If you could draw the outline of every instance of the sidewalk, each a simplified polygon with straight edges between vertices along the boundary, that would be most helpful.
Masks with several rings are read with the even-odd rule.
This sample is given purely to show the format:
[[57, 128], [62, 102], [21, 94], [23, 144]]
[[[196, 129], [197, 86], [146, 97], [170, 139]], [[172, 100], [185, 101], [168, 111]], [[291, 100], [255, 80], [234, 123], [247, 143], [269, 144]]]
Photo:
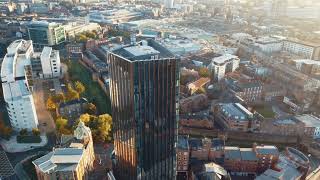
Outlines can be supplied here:
[[1, 145], [4, 150], [5, 151], [11, 153], [24, 152], [37, 148], [42, 147], [46, 145], [48, 141], [47, 137], [44, 135], [39, 136], [41, 137], [42, 141], [39, 143], [18, 143], [16, 140], [16, 136], [12, 136], [9, 140], [10, 141], [7, 141], [3, 139], [0, 142]]

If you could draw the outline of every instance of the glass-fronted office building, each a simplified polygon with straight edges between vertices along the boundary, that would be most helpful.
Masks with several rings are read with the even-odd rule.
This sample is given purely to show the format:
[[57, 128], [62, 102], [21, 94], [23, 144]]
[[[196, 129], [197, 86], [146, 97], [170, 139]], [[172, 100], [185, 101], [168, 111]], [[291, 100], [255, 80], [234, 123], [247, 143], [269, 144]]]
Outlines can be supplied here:
[[51, 23], [40, 21], [31, 21], [27, 26], [29, 39], [33, 41], [33, 45], [37, 48], [42, 48], [45, 46], [55, 46], [60, 44], [66, 41], [66, 39], [65, 30], [63, 26], [56, 23]]
[[179, 60], [172, 55], [169, 51], [151, 39], [147, 41], [143, 41], [139, 44], [122, 48], [108, 54], [108, 59], [111, 76], [110, 84], [113, 122], [115, 154], [117, 159], [116, 172], [118, 179], [131, 180], [141, 179], [142, 180], [174, 180], [176, 177], [176, 153], [177, 131], [178, 111], [179, 89]]

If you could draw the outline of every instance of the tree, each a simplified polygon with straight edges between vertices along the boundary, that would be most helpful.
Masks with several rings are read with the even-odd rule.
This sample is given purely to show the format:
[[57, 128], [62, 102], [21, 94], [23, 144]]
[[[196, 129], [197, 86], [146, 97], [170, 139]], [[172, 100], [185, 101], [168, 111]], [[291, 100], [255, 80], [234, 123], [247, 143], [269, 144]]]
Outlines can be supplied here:
[[61, 128], [58, 132], [61, 134], [68, 135], [68, 134], [72, 134], [72, 131], [69, 129], [65, 128]]
[[86, 42], [88, 39], [85, 35], [81, 34], [80, 36], [76, 37], [76, 41], [79, 42]]
[[37, 128], [33, 128], [32, 130], [32, 134], [35, 136], [40, 136], [40, 130]]
[[56, 102], [54, 103], [59, 104], [65, 101], [65, 95], [62, 93], [58, 93], [52, 96], [51, 97], [53, 102]]
[[208, 69], [209, 68], [203, 67], [199, 69], [199, 75], [202, 77], [209, 77], [210, 74]]
[[95, 39], [97, 35], [93, 32], [88, 32], [90, 31], [86, 32], [85, 31], [85, 35], [87, 38], [94, 39]]
[[0, 136], [7, 140], [9, 140], [11, 136], [13, 131], [12, 128], [8, 127], [4, 124], [3, 120], [0, 120]]
[[8, 138], [9, 140], [11, 136], [13, 131], [12, 128], [8, 127], [6, 127], [2, 130], [1, 130], [3, 137], [8, 140]]
[[105, 141], [111, 140], [112, 121], [112, 119], [110, 115], [108, 114], [104, 114], [99, 116], [98, 117], [98, 125], [99, 123], [98, 129], [100, 138], [104, 141], [101, 142], [107, 142]]
[[91, 115], [97, 114], [96, 113], [97, 109], [95, 105], [92, 103], [88, 103], [86, 106], [86, 112]]
[[19, 133], [21, 136], [26, 136], [28, 133], [27, 129], [21, 129]]
[[79, 121], [81, 121], [85, 123], [87, 125], [89, 122], [91, 117], [92, 116], [87, 113], [84, 113], [86, 114], [82, 114], [79, 118]]
[[75, 90], [80, 94], [81, 94], [85, 91], [85, 87], [80, 81], [76, 81], [75, 84]]
[[68, 120], [61, 117], [59, 117], [58, 119], [57, 117], [55, 124], [56, 122], [56, 128], [57, 130], [60, 134], [64, 134], [62, 133], [66, 131], [64, 130], [67, 129]]
[[72, 85], [69, 83], [67, 86], [67, 100], [71, 101], [69, 100], [79, 99], [79, 97], [80, 97], [78, 92], [77, 91], [73, 89]]
[[57, 107], [57, 104], [53, 101], [51, 95], [47, 100], [46, 106], [47, 104], [47, 109], [51, 111], [55, 111]]
[[85, 123], [91, 130], [94, 141], [99, 142], [106, 142], [111, 140], [112, 120], [111, 116], [107, 114], [104, 114], [97, 117], [97, 116], [86, 114], [84, 114], [80, 116], [79, 121], [81, 121]]

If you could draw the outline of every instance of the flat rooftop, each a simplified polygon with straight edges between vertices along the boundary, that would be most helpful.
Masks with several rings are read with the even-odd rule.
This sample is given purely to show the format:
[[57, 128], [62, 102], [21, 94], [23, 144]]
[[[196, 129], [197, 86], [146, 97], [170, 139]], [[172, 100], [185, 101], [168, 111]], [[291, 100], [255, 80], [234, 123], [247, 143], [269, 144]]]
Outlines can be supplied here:
[[317, 43], [308, 41], [304, 41], [296, 39], [289, 38], [289, 39], [284, 40], [290, 42], [300, 44], [307, 46], [314, 47], [320, 47], [320, 43]]
[[147, 39], [149, 40], [144, 40], [140, 42], [138, 42], [134, 45], [128, 45], [110, 52], [114, 54], [118, 55], [131, 61], [147, 60], [151, 60], [153, 56], [157, 55], [159, 57], [154, 59], [155, 60], [160, 60], [166, 58], [173, 58], [175, 57], [169, 50], [162, 46], [158, 43], [151, 39]]
[[313, 60], [309, 59], [297, 59], [299, 60], [294, 60], [295, 63], [302, 63], [312, 65], [316, 65], [320, 66], [320, 61]]
[[258, 159], [255, 153], [252, 148], [240, 148], [241, 158], [242, 160], [249, 161], [258, 161]]
[[221, 109], [224, 115], [229, 117], [232, 116], [233, 116], [234, 119], [246, 121], [248, 120], [248, 118], [253, 116], [253, 114], [248, 110], [240, 104], [238, 103], [223, 103], [219, 105], [221, 105]]
[[229, 54], [224, 54], [224, 55], [217, 57], [213, 58], [213, 59], [212, 61], [217, 64], [223, 64], [233, 59], [238, 59], [238, 56], [233, 55]]
[[282, 42], [282, 39], [274, 37], [264, 36], [265, 37], [261, 37], [256, 40], [256, 43], [263, 44], [275, 43], [279, 43]]
[[8, 53], [5, 56], [2, 62], [1, 71], [1, 76], [3, 91], [4, 96], [5, 100], [14, 100], [23, 96], [32, 95], [28, 88], [28, 83], [25, 76], [25, 67], [31, 65], [30, 56], [32, 45], [32, 41], [27, 41], [20, 39], [22, 40], [17, 40], [13, 42], [9, 45], [7, 49]]
[[9, 45], [7, 49], [8, 53], [5, 56], [2, 63], [1, 68], [1, 78], [2, 82], [13, 82], [16, 77], [23, 77], [25, 73], [25, 66], [29, 65], [31, 64], [30, 59], [27, 58], [28, 54], [25, 54], [32, 45], [32, 41], [19, 40], [15, 40], [17, 41], [14, 41]]
[[284, 119], [281, 119], [277, 120], [274, 122], [273, 123], [273, 124], [278, 125], [295, 125], [297, 123], [294, 119], [288, 118]]
[[279, 153], [279, 151], [277, 147], [272, 145], [262, 145], [260, 146], [256, 146], [256, 149], [257, 153], [262, 154], [269, 154], [278, 155]]
[[293, 117], [298, 120], [299, 120], [299, 121], [304, 123], [307, 127], [320, 127], [320, 118], [317, 117], [313, 115], [309, 114], [302, 114], [304, 115], [300, 115]]
[[237, 159], [241, 160], [241, 156], [240, 149], [241, 148], [237, 147], [226, 146], [225, 149], [225, 158], [228, 159]]
[[124, 48], [125, 51], [126, 49], [126, 51], [134, 56], [141, 56], [148, 55], [159, 54], [160, 52], [156, 50], [152, 47], [147, 45], [145, 46], [141, 45], [143, 46], [133, 46]]
[[186, 151], [189, 147], [188, 137], [186, 136], [178, 136], [178, 148], [181, 149], [186, 149]]

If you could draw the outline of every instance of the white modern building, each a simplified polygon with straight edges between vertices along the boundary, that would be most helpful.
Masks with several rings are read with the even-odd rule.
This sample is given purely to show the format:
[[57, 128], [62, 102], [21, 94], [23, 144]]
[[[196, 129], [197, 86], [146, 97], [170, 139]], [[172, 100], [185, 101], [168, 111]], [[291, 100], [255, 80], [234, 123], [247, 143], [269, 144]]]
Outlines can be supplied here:
[[[2, 61], [1, 70], [1, 78], [4, 98], [6, 105], [11, 125], [13, 129], [18, 131], [25, 128], [25, 129], [32, 130], [32, 128], [37, 128], [38, 124], [38, 120], [32, 92], [32, 83], [28, 83], [33, 80], [35, 74], [41, 78], [49, 78], [60, 77], [61, 71], [61, 66], [60, 62], [59, 51], [54, 50], [50, 47], [44, 47], [42, 52], [34, 52], [32, 41], [28, 39], [28, 41], [20, 39], [13, 42], [7, 47], [7, 53]], [[39, 63], [39, 69], [33, 69], [33, 65]]]
[[303, 42], [292, 40], [284, 40], [283, 43], [283, 50], [288, 52], [303, 56], [304, 58], [309, 59], [316, 60], [320, 60], [320, 44], [316, 44], [309, 42]]
[[92, 22], [107, 24], [117, 24], [125, 22], [127, 22], [132, 19], [137, 18], [142, 16], [142, 13], [124, 9], [117, 10], [119, 9], [111, 9], [113, 10], [99, 11], [94, 11], [89, 13], [87, 17], [91, 23]]
[[31, 63], [30, 59], [33, 53], [33, 48], [32, 41], [16, 40], [9, 45], [7, 49], [7, 53], [4, 58], [2, 63], [1, 70], [1, 77], [3, 92], [4, 99], [6, 103], [6, 107], [8, 112], [11, 125], [15, 130], [20, 130], [24, 128], [30, 130], [38, 126], [38, 120], [32, 94], [32, 88], [28, 82], [31, 72]]
[[61, 68], [59, 52], [58, 50], [54, 50], [50, 47], [44, 47], [41, 53], [40, 58], [42, 70], [41, 78], [50, 78], [59, 77], [61, 73]]
[[237, 56], [229, 54], [225, 54], [225, 55], [220, 56], [213, 59], [211, 63], [208, 65], [208, 69], [212, 72], [213, 72], [214, 79], [215, 81], [219, 81], [224, 77], [226, 73], [235, 71], [239, 66], [240, 60]]
[[45, 46], [53, 46], [58, 45], [66, 41], [66, 36], [64, 27], [60, 24], [52, 22], [40, 21], [31, 21], [27, 23], [27, 27], [29, 38], [32, 41], [35, 48], [42, 48]]
[[282, 50], [283, 42], [281, 38], [278, 38], [266, 36], [265, 37], [261, 37], [257, 39], [255, 44], [261, 51], [265, 53], [269, 53], [280, 52]]

